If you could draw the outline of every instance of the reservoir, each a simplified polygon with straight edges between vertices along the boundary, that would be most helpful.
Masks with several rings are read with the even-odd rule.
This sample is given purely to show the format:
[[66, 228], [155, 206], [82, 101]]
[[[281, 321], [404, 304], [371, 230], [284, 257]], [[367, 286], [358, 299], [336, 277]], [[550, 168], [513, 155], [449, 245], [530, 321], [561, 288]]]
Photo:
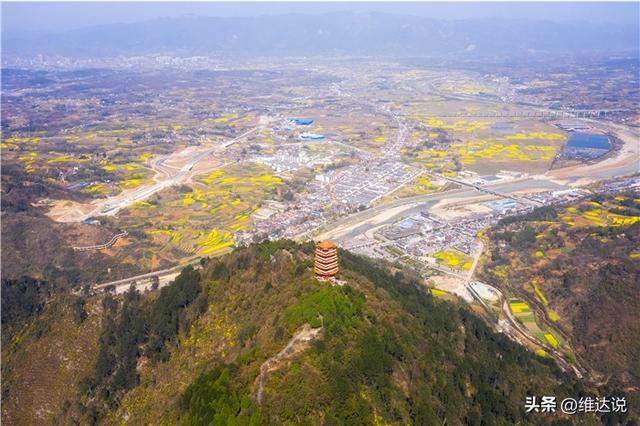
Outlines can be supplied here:
[[563, 154], [568, 157], [593, 158], [599, 157], [607, 153], [611, 148], [611, 143], [609, 137], [601, 134], [579, 133], [580, 132], [571, 134], [571, 135], [564, 149]]

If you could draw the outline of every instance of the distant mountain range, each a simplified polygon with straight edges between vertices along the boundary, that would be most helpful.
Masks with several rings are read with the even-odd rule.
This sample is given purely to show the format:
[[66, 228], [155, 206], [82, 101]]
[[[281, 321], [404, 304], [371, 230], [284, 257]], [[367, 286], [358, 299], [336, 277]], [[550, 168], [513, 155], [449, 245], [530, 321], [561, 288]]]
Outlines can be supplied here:
[[172, 54], [177, 55], [277, 56], [352, 55], [411, 56], [449, 56], [453, 55], [476, 56], [511, 55], [539, 53], [630, 51], [637, 52], [639, 47], [638, 26], [617, 26], [580, 22], [567, 22], [492, 20], [443, 21], [403, 15], [349, 12], [314, 15], [274, 15], [228, 18], [190, 16], [158, 19], [139, 23], [103, 25], [54, 34], [18, 38], [5, 34], [2, 44], [4, 55], [10, 56], [59, 55], [71, 57], [104, 57], [122, 55]]

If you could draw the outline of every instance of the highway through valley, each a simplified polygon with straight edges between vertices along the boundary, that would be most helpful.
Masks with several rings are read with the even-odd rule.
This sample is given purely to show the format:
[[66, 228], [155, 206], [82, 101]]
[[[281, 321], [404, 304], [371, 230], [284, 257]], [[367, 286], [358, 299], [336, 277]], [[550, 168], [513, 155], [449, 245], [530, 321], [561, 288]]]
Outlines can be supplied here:
[[[152, 162], [154, 170], [159, 174], [155, 176], [156, 182], [150, 185], [146, 185], [131, 191], [125, 191], [117, 196], [111, 197], [99, 203], [97, 207], [83, 217], [79, 218], [81, 221], [90, 217], [108, 215], [115, 215], [119, 211], [137, 202], [148, 198], [154, 194], [172, 186], [177, 185], [185, 181], [193, 173], [193, 169], [199, 162], [217, 152], [219, 152], [240, 141], [259, 130], [262, 126], [258, 126], [232, 139], [221, 144], [198, 153], [191, 158], [182, 168], [175, 172], [176, 169], [170, 167], [165, 164], [170, 157], [160, 157]], [[159, 179], [158, 175], [162, 176], [164, 174], [163, 178]]]

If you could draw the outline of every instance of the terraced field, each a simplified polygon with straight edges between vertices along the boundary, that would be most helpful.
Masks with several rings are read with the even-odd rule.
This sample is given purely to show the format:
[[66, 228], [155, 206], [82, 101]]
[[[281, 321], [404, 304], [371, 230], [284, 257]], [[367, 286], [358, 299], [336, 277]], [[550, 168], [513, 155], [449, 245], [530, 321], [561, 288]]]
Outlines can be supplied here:
[[[630, 192], [612, 196], [593, 196], [571, 205], [542, 209], [523, 217], [522, 221], [510, 222], [486, 233], [490, 255], [483, 260], [481, 276], [484, 281], [499, 285], [503, 292], [513, 295], [510, 304], [513, 314], [541, 343], [565, 353], [569, 361], [579, 359], [581, 365], [588, 365], [593, 369], [591, 373], [600, 380], [608, 374], [614, 374], [619, 379], [630, 383], [635, 379], [625, 373], [633, 357], [630, 353], [638, 353], [638, 346], [631, 342], [637, 318], [631, 313], [639, 304], [636, 287], [640, 256], [636, 247], [640, 232], [640, 200], [635, 193]], [[619, 348], [614, 351], [607, 346]]]
[[536, 319], [535, 313], [527, 303], [517, 298], [513, 298], [509, 300], [509, 307], [515, 316], [528, 330], [535, 337], [542, 343], [550, 346], [554, 349], [563, 349], [568, 350], [571, 348], [565, 347], [561, 348], [561, 342], [564, 343], [563, 339], [559, 336], [558, 332], [549, 327], [542, 325], [540, 325]]
[[230, 166], [215, 170], [194, 179], [191, 184], [167, 190], [146, 201], [137, 203], [130, 208], [120, 213], [119, 218], [123, 228], [137, 229], [145, 233], [164, 256], [173, 257], [179, 252], [188, 255], [210, 255], [228, 251], [235, 242], [234, 233], [248, 230], [251, 216], [259, 206], [262, 200], [272, 197], [277, 189], [283, 182], [281, 178], [273, 175], [266, 167], [255, 165]]

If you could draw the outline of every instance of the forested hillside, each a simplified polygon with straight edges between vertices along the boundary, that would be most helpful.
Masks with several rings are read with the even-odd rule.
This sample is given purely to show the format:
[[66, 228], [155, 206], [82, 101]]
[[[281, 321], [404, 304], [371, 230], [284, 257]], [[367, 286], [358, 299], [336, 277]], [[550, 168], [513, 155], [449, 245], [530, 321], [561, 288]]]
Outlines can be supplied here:
[[[523, 413], [526, 395], [581, 396], [600, 392], [561, 372], [551, 359], [540, 358], [491, 329], [463, 305], [434, 299], [424, 289], [420, 280], [407, 273], [391, 271], [347, 252], [340, 252], [343, 287], [316, 280], [311, 270], [314, 244], [299, 245], [285, 240], [243, 247], [222, 258], [202, 262], [202, 269], [186, 268], [172, 285], [141, 296], [133, 290], [121, 296], [99, 295], [82, 298], [80, 302], [56, 297], [8, 344], [3, 346], [3, 424], [242, 424], [557, 424], [560, 420], [575, 424], [596, 424], [601, 420], [593, 416]], [[38, 396], [44, 387], [56, 399], [38, 403]], [[53, 345], [48, 357], [35, 355]], [[69, 304], [83, 308], [76, 316]]]
[[[69, 289], [78, 288], [92, 282], [100, 282], [122, 278], [145, 271], [133, 258], [122, 258], [121, 253], [89, 252], [75, 252], [71, 246], [85, 246], [107, 241], [120, 230], [117, 225], [103, 219], [104, 226], [91, 226], [80, 223], [61, 223], [53, 220], [45, 215], [46, 206], [38, 206], [38, 201], [43, 199], [88, 200], [86, 194], [70, 192], [51, 182], [50, 177], [40, 173], [28, 173], [12, 164], [3, 164], [0, 179], [0, 195], [2, 212], [1, 235], [1, 257], [3, 277], [16, 282], [21, 281], [24, 275]], [[135, 238], [144, 238], [142, 233]]]
[[573, 347], [579, 360], [589, 369], [595, 381], [635, 391], [640, 387], [640, 322], [638, 316], [640, 309], [640, 200], [636, 194], [631, 192], [614, 196], [595, 196], [571, 205], [540, 209], [529, 215], [506, 220], [487, 234], [489, 252], [485, 260], [482, 279], [501, 288], [506, 293], [526, 301], [536, 309], [538, 323], [547, 323], [560, 331]]

